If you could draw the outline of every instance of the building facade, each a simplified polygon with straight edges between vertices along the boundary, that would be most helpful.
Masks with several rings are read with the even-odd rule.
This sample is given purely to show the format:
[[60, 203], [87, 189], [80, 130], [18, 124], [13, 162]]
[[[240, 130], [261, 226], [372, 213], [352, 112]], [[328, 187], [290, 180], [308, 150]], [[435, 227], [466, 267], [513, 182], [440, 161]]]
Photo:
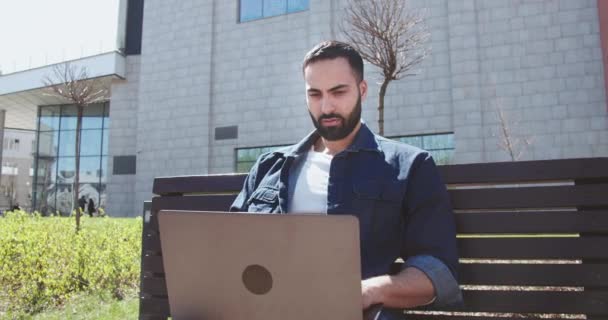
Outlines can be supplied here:
[[0, 178], [0, 211], [8, 210], [17, 206], [25, 210], [31, 210], [32, 206], [32, 198], [33, 172], [34, 165], [33, 158], [36, 140], [36, 135], [34, 130], [6, 128], [3, 132], [2, 169], [2, 174]]
[[[225, 173], [246, 170], [258, 154], [273, 147], [295, 143], [313, 129], [306, 108], [301, 62], [306, 52], [322, 39], [341, 39], [340, 27], [347, 0], [175, 0], [168, 1], [128, 1], [127, 48], [124, 52], [124, 74], [112, 80], [109, 116], [107, 156], [107, 180], [105, 184], [107, 214], [118, 216], [141, 215], [142, 201], [151, 199], [153, 178], [160, 176]], [[441, 163], [460, 163], [510, 161], [512, 155], [502, 146], [506, 127], [512, 141], [518, 141], [517, 158], [523, 160], [608, 156], [608, 116], [604, 57], [608, 52], [601, 50], [608, 42], [607, 12], [601, 0], [411, 0], [410, 7], [422, 13], [430, 33], [429, 47], [432, 53], [413, 70], [414, 75], [390, 83], [385, 103], [385, 135], [429, 149]], [[377, 98], [379, 74], [373, 66], [366, 64], [365, 76], [370, 84], [370, 93], [363, 105], [363, 118], [373, 130], [377, 128]]]

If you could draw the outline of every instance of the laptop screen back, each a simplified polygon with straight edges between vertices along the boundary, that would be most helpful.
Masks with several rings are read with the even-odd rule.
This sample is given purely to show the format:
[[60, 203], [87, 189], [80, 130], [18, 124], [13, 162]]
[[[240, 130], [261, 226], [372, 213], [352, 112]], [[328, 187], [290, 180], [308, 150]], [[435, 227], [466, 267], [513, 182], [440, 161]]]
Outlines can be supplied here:
[[169, 211], [162, 210], [159, 215], [159, 224], [166, 281], [172, 319], [362, 319], [358, 220], [352, 216], [318, 215], [291, 215], [243, 214], [216, 212]]

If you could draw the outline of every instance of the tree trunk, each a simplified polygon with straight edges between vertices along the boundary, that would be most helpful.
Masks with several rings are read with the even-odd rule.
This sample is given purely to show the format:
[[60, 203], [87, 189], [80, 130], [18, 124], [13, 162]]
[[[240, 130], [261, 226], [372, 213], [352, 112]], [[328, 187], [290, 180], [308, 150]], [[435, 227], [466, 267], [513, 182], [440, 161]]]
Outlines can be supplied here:
[[384, 100], [386, 92], [388, 85], [391, 80], [390, 79], [385, 77], [381, 85], [378, 98], [379, 99], [378, 104], [378, 124], [379, 130], [378, 134], [382, 136], [384, 136]]
[[79, 201], [79, 180], [80, 158], [81, 132], [82, 121], [83, 111], [84, 106], [80, 105], [77, 105], [77, 122], [76, 131], [75, 154], [75, 165], [74, 186], [73, 188], [74, 202], [76, 205], [76, 232], [79, 232], [80, 228], [80, 221], [81, 213]]

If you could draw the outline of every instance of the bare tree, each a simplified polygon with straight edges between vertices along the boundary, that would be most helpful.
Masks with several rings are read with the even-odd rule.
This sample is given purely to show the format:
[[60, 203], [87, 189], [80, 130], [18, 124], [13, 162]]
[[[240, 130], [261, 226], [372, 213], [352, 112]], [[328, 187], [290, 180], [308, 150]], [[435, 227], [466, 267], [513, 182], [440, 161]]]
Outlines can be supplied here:
[[104, 101], [109, 98], [109, 90], [107, 85], [100, 79], [90, 79], [87, 68], [74, 66], [68, 63], [55, 65], [53, 69], [53, 75], [44, 77], [43, 81], [44, 85], [49, 88], [49, 94], [64, 100], [75, 105], [77, 109], [77, 119], [75, 149], [75, 173], [74, 177], [72, 211], [76, 205], [76, 231], [80, 230], [80, 220], [81, 212], [78, 206], [79, 192], [80, 147], [81, 143], [81, 132], [83, 112], [85, 107], [91, 104]]
[[429, 33], [423, 23], [422, 16], [417, 13], [409, 12], [407, 8], [408, 0], [350, 0], [343, 19], [340, 28], [346, 39], [360, 53], [364, 60], [379, 68], [382, 76], [378, 99], [378, 116], [379, 134], [384, 135], [384, 101], [387, 89], [390, 82], [412, 74], [407, 72], [413, 67], [425, 59], [429, 52], [426, 43], [429, 37]]
[[519, 137], [514, 135], [512, 131], [513, 127], [517, 123], [512, 122], [507, 116], [501, 105], [500, 104], [496, 106], [496, 110], [499, 120], [501, 138], [498, 144], [501, 149], [508, 153], [512, 161], [517, 161], [521, 159], [521, 157], [525, 151], [532, 143], [532, 139], [527, 137]]

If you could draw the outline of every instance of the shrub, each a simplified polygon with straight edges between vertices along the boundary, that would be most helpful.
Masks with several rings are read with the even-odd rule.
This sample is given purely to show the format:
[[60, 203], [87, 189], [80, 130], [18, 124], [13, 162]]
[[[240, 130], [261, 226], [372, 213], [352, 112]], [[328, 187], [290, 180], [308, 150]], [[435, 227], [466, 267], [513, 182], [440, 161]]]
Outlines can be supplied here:
[[109, 293], [121, 300], [126, 292], [136, 289], [139, 281], [142, 218], [82, 218], [80, 232], [76, 233], [73, 218], [63, 217], [42, 217], [36, 213], [30, 214], [20, 211], [6, 213], [4, 218], [0, 218], [0, 315], [3, 308], [10, 312], [23, 313], [36, 313], [48, 307], [62, 304], [76, 293]]

